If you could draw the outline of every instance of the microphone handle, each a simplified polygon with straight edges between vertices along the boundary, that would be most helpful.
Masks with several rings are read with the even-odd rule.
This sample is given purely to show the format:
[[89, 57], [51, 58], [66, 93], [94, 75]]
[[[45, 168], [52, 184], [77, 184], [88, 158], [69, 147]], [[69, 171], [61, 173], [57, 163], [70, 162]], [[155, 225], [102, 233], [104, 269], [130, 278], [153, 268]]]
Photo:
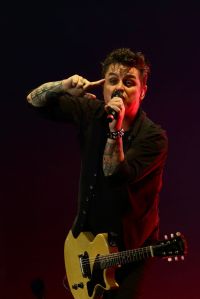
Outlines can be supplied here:
[[[107, 114], [108, 112], [107, 118], [108, 122], [111, 122], [115, 119], [117, 119], [118, 114], [114, 109], [110, 108], [109, 107]], [[116, 97], [121, 97], [122, 99], [122, 95], [123, 91], [121, 90], [114, 90], [111, 96], [111, 98]]]
[[110, 108], [109, 107], [108, 112], [107, 118], [108, 122], [111, 122], [115, 119], [117, 119], [117, 113], [114, 109]]

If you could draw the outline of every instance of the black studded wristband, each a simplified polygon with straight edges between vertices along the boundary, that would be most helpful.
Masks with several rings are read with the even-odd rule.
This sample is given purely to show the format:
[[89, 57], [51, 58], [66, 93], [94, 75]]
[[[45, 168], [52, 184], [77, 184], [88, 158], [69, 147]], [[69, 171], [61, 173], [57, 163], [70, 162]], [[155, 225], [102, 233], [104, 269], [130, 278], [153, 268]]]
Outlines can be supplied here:
[[107, 133], [107, 137], [114, 140], [119, 137], [122, 137], [124, 134], [124, 129], [121, 129], [117, 131], [109, 132]]

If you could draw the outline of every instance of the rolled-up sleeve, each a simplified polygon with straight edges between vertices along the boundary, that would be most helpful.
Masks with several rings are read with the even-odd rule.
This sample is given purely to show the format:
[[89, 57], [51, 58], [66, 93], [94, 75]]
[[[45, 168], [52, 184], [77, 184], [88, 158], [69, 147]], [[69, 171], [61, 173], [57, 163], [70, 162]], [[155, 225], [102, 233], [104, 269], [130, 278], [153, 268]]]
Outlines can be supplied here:
[[93, 100], [82, 97], [73, 96], [68, 94], [67, 93], [63, 95], [59, 95], [54, 92], [47, 92], [47, 104], [43, 107], [37, 107], [31, 106], [31, 108], [35, 110], [43, 117], [50, 120], [58, 122], [71, 123], [77, 126], [80, 126], [89, 122], [99, 111], [103, 106], [103, 102], [97, 99]]

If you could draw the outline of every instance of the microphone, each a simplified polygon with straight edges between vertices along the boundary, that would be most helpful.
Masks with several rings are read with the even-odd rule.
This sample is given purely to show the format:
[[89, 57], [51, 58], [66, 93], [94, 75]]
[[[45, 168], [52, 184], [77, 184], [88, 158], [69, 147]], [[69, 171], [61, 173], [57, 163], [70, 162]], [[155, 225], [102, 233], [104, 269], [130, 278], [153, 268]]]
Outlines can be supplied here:
[[[115, 110], [110, 107], [108, 107], [107, 112], [108, 113], [107, 118], [108, 122], [112, 122], [115, 119], [117, 119], [118, 114]], [[111, 96], [111, 98], [118, 97], [123, 98], [122, 93], [123, 95], [123, 91], [121, 90], [114, 90]]]

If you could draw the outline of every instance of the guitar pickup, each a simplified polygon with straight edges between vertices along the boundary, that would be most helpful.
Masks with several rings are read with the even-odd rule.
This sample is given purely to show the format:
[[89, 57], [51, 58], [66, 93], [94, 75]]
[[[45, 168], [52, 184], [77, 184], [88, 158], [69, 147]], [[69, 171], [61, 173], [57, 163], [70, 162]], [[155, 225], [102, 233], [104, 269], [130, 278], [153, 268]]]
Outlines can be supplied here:
[[91, 270], [90, 265], [89, 256], [87, 252], [84, 252], [84, 254], [79, 255], [79, 259], [81, 272], [83, 277], [86, 278], [92, 279], [91, 278]]

